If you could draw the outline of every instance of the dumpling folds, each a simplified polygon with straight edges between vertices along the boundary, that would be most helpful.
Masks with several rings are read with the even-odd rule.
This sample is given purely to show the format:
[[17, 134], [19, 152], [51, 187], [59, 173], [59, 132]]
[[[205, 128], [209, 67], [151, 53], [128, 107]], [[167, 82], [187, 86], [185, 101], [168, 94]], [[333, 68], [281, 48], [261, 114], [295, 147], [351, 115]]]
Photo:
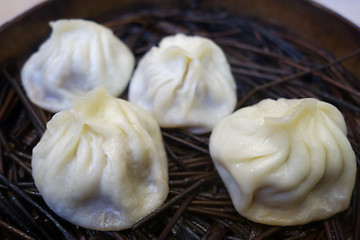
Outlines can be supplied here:
[[109, 94], [113, 96], [119, 96], [126, 88], [130, 79], [135, 63], [135, 59], [133, 54], [127, 46], [113, 34], [111, 30], [95, 22], [78, 19], [73, 19], [69, 20], [60, 20], [50, 23], [52, 30], [51, 36], [41, 46], [38, 51], [29, 58], [23, 67], [21, 74], [21, 80], [27, 95], [32, 102], [40, 107], [52, 112], [56, 112], [69, 108], [73, 99], [88, 92], [98, 85], [104, 86]]
[[183, 34], [179, 34], [163, 38], [158, 47], [154, 47], [143, 56], [134, 72], [133, 78], [131, 79], [129, 89], [129, 101], [138, 104], [150, 112], [156, 119], [161, 127], [167, 128], [180, 127], [184, 127], [195, 133], [202, 133], [211, 131], [212, 129], [219, 120], [228, 115], [234, 110], [236, 103], [236, 85], [226, 58], [221, 48], [209, 39], [197, 36], [187, 36]]
[[59, 112], [48, 122], [46, 132], [33, 150], [32, 166], [35, 183], [48, 206], [57, 214], [72, 223], [86, 228], [100, 230], [119, 230], [129, 228], [140, 219], [160, 206], [166, 199], [168, 192], [168, 176], [167, 161], [159, 126], [153, 117], [144, 110], [135, 105], [108, 95], [103, 88], [97, 88], [76, 102], [71, 109]]
[[210, 139], [210, 150], [213, 161], [228, 190], [237, 211], [247, 218], [256, 222], [273, 225], [296, 225], [327, 218], [347, 208], [350, 201], [355, 180], [356, 170], [355, 154], [346, 136], [347, 132], [344, 118], [337, 108], [327, 103], [313, 99], [284, 99], [274, 100], [266, 99], [257, 104], [239, 110], [219, 123], [215, 128]]

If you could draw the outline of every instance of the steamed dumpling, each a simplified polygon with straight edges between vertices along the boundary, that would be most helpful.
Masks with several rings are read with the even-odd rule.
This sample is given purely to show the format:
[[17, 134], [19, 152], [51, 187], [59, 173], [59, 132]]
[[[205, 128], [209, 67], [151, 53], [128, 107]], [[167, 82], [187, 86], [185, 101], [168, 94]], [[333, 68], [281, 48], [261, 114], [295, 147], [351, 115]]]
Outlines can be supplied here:
[[126, 45], [121, 41], [107, 28], [94, 22], [77, 19], [70, 20], [59, 20], [55, 22], [51, 22], [52, 32], [50, 38], [41, 45], [40, 49], [29, 58], [22, 69], [21, 76], [23, 86], [30, 100], [35, 104], [51, 112], [56, 112], [69, 108], [73, 99], [84, 94], [99, 85], [104, 86], [109, 94], [113, 96], [119, 96], [126, 88], [130, 79], [135, 63], [134, 55]]
[[48, 206], [60, 216], [75, 224], [86, 228], [100, 230], [119, 230], [129, 228], [140, 219], [160, 206], [166, 199], [168, 192], [168, 177], [167, 160], [159, 127], [155, 119], [143, 109], [124, 100], [107, 95], [103, 88], [97, 88], [75, 102], [71, 109], [58, 112], [47, 124], [47, 130], [33, 151], [32, 163], [33, 175], [36, 185]]
[[195, 133], [209, 132], [219, 120], [228, 115], [234, 110], [236, 103], [236, 85], [226, 58], [221, 48], [209, 39], [197, 36], [188, 36], [180, 34], [163, 38], [158, 47], [153, 47], [140, 61], [131, 80], [129, 88], [129, 98], [130, 102], [136, 103], [150, 112], [156, 119], [161, 127], [167, 128], [178, 127], [184, 127]]
[[327, 103], [313, 99], [274, 100], [266, 99], [257, 104], [239, 110], [219, 123], [214, 129], [210, 138], [210, 150], [213, 161], [228, 190], [237, 211], [247, 218], [256, 222], [272, 225], [294, 225], [327, 218], [347, 208], [349, 204], [355, 180], [356, 170], [355, 154], [346, 136], [347, 132], [343, 116], [338, 109]]

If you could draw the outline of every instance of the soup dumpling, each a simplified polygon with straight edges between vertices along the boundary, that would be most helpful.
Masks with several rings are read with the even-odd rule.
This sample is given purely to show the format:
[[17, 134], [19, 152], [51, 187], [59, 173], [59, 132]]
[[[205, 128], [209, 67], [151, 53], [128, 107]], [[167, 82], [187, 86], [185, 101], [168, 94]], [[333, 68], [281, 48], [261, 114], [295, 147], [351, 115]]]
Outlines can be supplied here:
[[210, 132], [217, 122], [224, 117], [230, 114], [234, 110], [236, 103], [236, 85], [228, 62], [225, 55], [220, 47], [211, 40], [200, 36], [187, 36], [183, 34], [178, 34], [163, 38], [158, 47], [154, 47], [143, 56], [135, 70], [129, 86], [129, 101], [137, 104], [150, 112], [158, 122], [161, 127], [168, 128], [186, 128], [194, 133], [201, 133]]
[[94, 90], [77, 100], [70, 109], [59, 112], [48, 122], [46, 131], [40, 141], [33, 150], [32, 164], [33, 176], [36, 185], [48, 206], [60, 216], [76, 225], [91, 229], [108, 231], [126, 229], [157, 208], [165, 201], [168, 193], [168, 176], [167, 159], [159, 126], [153, 117], [141, 108], [124, 100], [107, 95], [103, 87]]
[[210, 138], [210, 152], [214, 163], [228, 190], [237, 211], [246, 218], [256, 222], [272, 225], [293, 225], [306, 223], [327, 218], [346, 209], [349, 205], [356, 176], [356, 164], [354, 152], [346, 136], [347, 132], [344, 118], [338, 109], [331, 104], [310, 98], [304, 99], [280, 99], [276, 100], [266, 99], [254, 105], [240, 109], [220, 122], [214, 129]]
[[88, 92], [97, 86], [101, 85], [105, 87], [108, 93], [113, 96], [119, 96], [126, 89], [134, 67], [135, 61], [134, 55], [124, 43], [114, 35], [112, 31], [104, 26], [91, 21], [76, 19], [60, 20], [50, 23], [52, 30], [51, 36], [40, 46], [39, 50], [32, 55], [26, 62], [23, 67], [21, 73], [21, 80], [27, 95], [32, 102], [40, 107], [52, 112], [56, 112], [70, 108], [73, 99]]

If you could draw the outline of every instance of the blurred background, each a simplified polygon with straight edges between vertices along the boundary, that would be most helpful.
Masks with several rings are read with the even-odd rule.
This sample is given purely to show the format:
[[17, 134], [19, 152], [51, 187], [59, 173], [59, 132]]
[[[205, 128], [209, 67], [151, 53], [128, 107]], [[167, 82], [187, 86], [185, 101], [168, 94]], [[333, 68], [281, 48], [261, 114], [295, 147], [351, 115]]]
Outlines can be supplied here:
[[0, 0], [0, 25], [10, 20], [28, 9], [40, 3], [46, 1], [44, 0]]
[[[360, 27], [360, 0], [313, 0], [316, 2], [325, 6], [341, 15], [354, 23]], [[8, 21], [12, 19], [23, 12], [39, 3], [46, 1], [44, 0], [0, 0], [0, 25], [1, 25]]]

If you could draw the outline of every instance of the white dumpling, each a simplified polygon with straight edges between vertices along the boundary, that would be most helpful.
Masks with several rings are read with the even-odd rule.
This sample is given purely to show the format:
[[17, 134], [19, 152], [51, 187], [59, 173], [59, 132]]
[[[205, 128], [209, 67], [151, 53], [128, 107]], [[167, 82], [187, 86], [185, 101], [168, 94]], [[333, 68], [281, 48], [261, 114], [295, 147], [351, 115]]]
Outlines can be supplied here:
[[111, 30], [101, 25], [91, 21], [76, 19], [69, 20], [60, 20], [50, 23], [52, 30], [51, 36], [40, 47], [26, 62], [22, 69], [21, 74], [22, 84], [30, 100], [35, 104], [51, 112], [56, 112], [70, 108], [73, 99], [88, 92], [98, 85], [104, 86], [109, 94], [113, 96], [119, 96], [126, 88], [130, 79], [135, 63], [135, 59], [133, 54], [127, 46], [119, 39], [115, 36]]
[[228, 115], [234, 110], [236, 103], [236, 85], [226, 58], [221, 48], [209, 39], [197, 36], [187, 36], [183, 34], [179, 34], [163, 38], [158, 47], [152, 47], [150, 51], [145, 54], [139, 63], [130, 82], [129, 91], [129, 101], [138, 104], [150, 112], [156, 119], [161, 127], [170, 128], [184, 127], [195, 133], [202, 133], [211, 131], [212, 129], [219, 120]]
[[338, 109], [332, 105], [315, 99], [282, 99], [276, 100], [266, 99], [257, 104], [240, 109], [219, 123], [214, 129], [210, 138], [210, 150], [213, 161], [228, 190], [235, 208], [240, 214], [253, 221], [271, 225], [296, 225], [327, 218], [345, 209], [349, 206], [356, 175], [356, 164], [354, 152], [346, 136], [347, 132], [344, 118]]
[[144, 110], [139, 107], [124, 100], [107, 95], [104, 89], [98, 87], [75, 102], [71, 108], [58, 113], [48, 122], [46, 131], [40, 141], [33, 150], [32, 164], [33, 176], [36, 185], [48, 206], [57, 214], [72, 223], [86, 228], [98, 230], [119, 230], [129, 228], [136, 222], [160, 206], [166, 199], [168, 192], [168, 176], [167, 159], [159, 126], [154, 118]]

